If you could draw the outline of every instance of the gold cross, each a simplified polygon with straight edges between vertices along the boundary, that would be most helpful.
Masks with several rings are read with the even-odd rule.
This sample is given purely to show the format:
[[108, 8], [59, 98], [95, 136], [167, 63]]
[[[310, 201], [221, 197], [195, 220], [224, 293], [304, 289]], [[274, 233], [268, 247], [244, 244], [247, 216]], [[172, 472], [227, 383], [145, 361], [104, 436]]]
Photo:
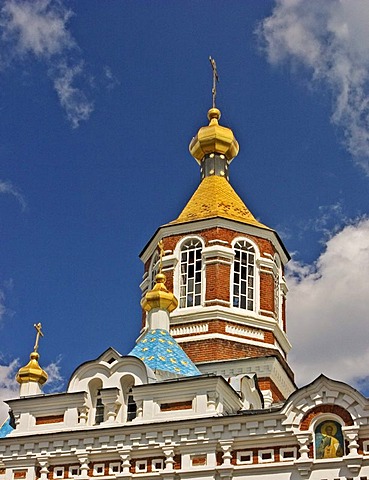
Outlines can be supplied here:
[[213, 72], [213, 78], [212, 97], [212, 104], [213, 108], [216, 108], [216, 83], [219, 82], [219, 77], [218, 75], [216, 63], [214, 59], [210, 56], [209, 55], [209, 59]]
[[42, 326], [41, 323], [37, 323], [39, 324], [34, 324], [34, 326], [37, 332], [36, 337], [36, 339], [34, 347], [34, 352], [37, 352], [38, 349], [40, 336], [43, 337], [44, 335], [42, 331], [41, 330]]
[[164, 244], [162, 238], [158, 243], [159, 252], [160, 252], [159, 269], [159, 273], [162, 273], [162, 260], [165, 252], [164, 251]]

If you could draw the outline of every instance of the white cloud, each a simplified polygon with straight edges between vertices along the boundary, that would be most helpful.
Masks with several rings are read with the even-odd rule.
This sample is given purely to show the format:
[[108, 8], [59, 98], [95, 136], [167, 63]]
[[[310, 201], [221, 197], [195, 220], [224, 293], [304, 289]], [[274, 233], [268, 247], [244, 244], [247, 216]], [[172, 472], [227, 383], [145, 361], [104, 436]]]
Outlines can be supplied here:
[[297, 383], [302, 385], [311, 381], [321, 373], [335, 379], [344, 381], [360, 387], [360, 381], [369, 375], [369, 348], [367, 339], [369, 334], [369, 218], [363, 218], [347, 226], [327, 240], [325, 250], [314, 265], [305, 265], [292, 260], [287, 273], [289, 290], [287, 301], [287, 317], [289, 337], [293, 346], [290, 356], [290, 360], [295, 371]]
[[[2, 46], [2, 66], [8, 65], [16, 60], [21, 62], [28, 57], [33, 57], [44, 64], [56, 90], [61, 106], [65, 109], [67, 117], [73, 128], [78, 127], [81, 121], [88, 120], [93, 110], [93, 102], [89, 100], [84, 90], [88, 87], [87, 75], [84, 71], [78, 47], [68, 28], [68, 22], [73, 13], [64, 6], [62, 0], [4, 0], [0, 15], [0, 22]], [[76, 86], [77, 81], [84, 86]]]
[[16, 200], [20, 203], [22, 210], [25, 210], [27, 205], [24, 197], [17, 187], [14, 186], [10, 181], [6, 181], [0, 180], [0, 194], [7, 194], [11, 195], [16, 198]]
[[31, 1], [7, 0], [4, 4], [2, 11], [2, 20], [1, 24], [4, 29], [3, 34], [4, 39], [13, 42], [17, 53], [23, 55], [31, 53], [38, 57], [50, 57], [53, 55], [63, 53], [63, 49], [72, 47], [76, 44], [67, 29], [66, 25], [72, 14], [71, 10], [66, 10], [60, 2], [52, 2], [49, 0], [35, 0]]
[[343, 129], [347, 148], [369, 176], [369, 51], [367, 44], [369, 33], [369, 2], [365, 0], [277, 0], [272, 15], [268, 17], [259, 25], [258, 33], [264, 44], [266, 54], [271, 64], [282, 64], [287, 62], [293, 67], [303, 66], [310, 72], [312, 81], [323, 84], [332, 92], [334, 104], [331, 118], [332, 122]]
[[[18, 358], [0, 366], [0, 427], [7, 417], [9, 408], [4, 400], [14, 399], [19, 397], [19, 385], [15, 379], [17, 372], [20, 367], [20, 363]], [[60, 391], [64, 383], [64, 379], [60, 372], [60, 357], [56, 361], [51, 363], [45, 367], [41, 364], [42, 368], [48, 373], [48, 380], [45, 385], [44, 390], [50, 393]]]
[[93, 103], [89, 101], [82, 90], [74, 86], [75, 78], [81, 75], [83, 71], [83, 63], [69, 67], [64, 63], [59, 65], [58, 70], [59, 74], [54, 77], [54, 87], [58, 95], [61, 105], [65, 110], [68, 118], [71, 123], [73, 128], [77, 128], [82, 120], [83, 121], [88, 120], [93, 110]]

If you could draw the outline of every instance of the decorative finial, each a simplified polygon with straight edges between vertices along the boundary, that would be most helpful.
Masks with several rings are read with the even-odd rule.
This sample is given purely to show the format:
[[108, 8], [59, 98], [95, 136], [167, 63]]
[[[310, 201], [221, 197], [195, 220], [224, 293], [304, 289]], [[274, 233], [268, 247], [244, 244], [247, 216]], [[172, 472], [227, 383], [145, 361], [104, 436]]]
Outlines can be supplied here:
[[48, 377], [46, 372], [41, 368], [38, 362], [39, 358], [38, 348], [39, 346], [39, 339], [44, 336], [41, 323], [33, 324], [37, 332], [36, 337], [35, 343], [33, 351], [30, 355], [30, 360], [27, 365], [19, 369], [16, 378], [17, 382], [21, 384], [20, 396], [24, 396], [41, 393], [40, 386], [46, 382]]
[[164, 250], [164, 244], [162, 239], [158, 242], [159, 256], [160, 254], [159, 263], [159, 268], [158, 273], [161, 274], [162, 272], [162, 262], [165, 251]]
[[212, 96], [212, 108], [215, 109], [216, 107], [216, 95], [217, 91], [216, 90], [216, 85], [218, 81], [219, 83], [219, 77], [218, 75], [216, 63], [214, 59], [210, 56], [209, 55], [209, 59], [213, 72], [213, 77]]
[[37, 332], [36, 337], [36, 339], [34, 347], [34, 352], [36, 352], [38, 351], [40, 335], [42, 338], [44, 335], [41, 329], [42, 329], [42, 324], [39, 322], [38, 324], [34, 324], [34, 326]]
[[178, 301], [172, 292], [168, 291], [167, 287], [165, 285], [166, 281], [166, 277], [162, 270], [163, 257], [165, 253], [163, 240], [161, 239], [158, 243], [158, 247], [160, 255], [159, 260], [159, 267], [158, 272], [155, 278], [155, 284], [152, 290], [146, 293], [146, 294], [141, 301], [141, 305], [143, 309], [149, 312], [154, 309], [166, 310], [170, 313], [177, 307]]

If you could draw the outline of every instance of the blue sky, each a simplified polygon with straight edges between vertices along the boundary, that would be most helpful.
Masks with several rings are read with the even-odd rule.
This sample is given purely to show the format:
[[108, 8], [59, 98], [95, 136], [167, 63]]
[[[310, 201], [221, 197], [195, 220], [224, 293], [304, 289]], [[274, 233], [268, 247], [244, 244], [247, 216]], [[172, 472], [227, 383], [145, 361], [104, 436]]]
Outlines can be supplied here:
[[369, 279], [369, 146], [368, 105], [369, 55], [362, 46], [369, 33], [369, 4], [360, 0], [277, 1], [103, 1], [5, 0], [1, 1], [0, 98], [0, 197], [1, 229], [0, 270], [2, 348], [0, 374], [0, 397], [14, 396], [17, 387], [10, 381], [18, 365], [26, 362], [34, 341], [33, 323], [42, 322], [45, 334], [40, 347], [41, 364], [53, 374], [49, 388], [61, 388], [75, 367], [112, 346], [124, 355], [132, 349], [141, 325], [139, 299], [142, 268], [138, 255], [158, 226], [176, 218], [199, 183], [199, 168], [188, 152], [189, 141], [206, 121], [206, 113], [211, 104], [211, 72], [208, 56], [216, 58], [220, 77], [217, 104], [222, 112], [221, 123], [232, 128], [240, 144], [240, 154], [231, 165], [231, 183], [254, 214], [264, 223], [278, 230], [294, 259], [291, 264], [288, 326], [294, 350], [290, 357], [299, 384], [312, 380], [319, 372], [352, 383], [366, 392]]

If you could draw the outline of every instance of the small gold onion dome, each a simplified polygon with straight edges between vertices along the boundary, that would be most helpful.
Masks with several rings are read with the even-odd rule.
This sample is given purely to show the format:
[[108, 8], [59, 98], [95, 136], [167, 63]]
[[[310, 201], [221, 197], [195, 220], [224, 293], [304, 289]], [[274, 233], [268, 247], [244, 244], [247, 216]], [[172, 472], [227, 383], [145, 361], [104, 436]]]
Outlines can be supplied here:
[[39, 354], [35, 351], [30, 354], [30, 360], [27, 365], [19, 369], [16, 378], [17, 382], [21, 384], [28, 382], [37, 382], [41, 385], [47, 381], [48, 376], [46, 372], [41, 368], [38, 362]]
[[141, 301], [141, 305], [144, 310], [148, 312], [155, 309], [167, 310], [170, 314], [178, 305], [178, 301], [174, 294], [168, 291], [165, 285], [166, 280], [166, 276], [162, 273], [158, 273], [155, 279], [156, 283], [152, 290], [147, 293]]
[[231, 129], [219, 125], [218, 122], [221, 116], [220, 110], [216, 108], [211, 108], [208, 112], [209, 125], [204, 127], [200, 128], [196, 136], [192, 140], [189, 146], [190, 153], [197, 161], [200, 164], [205, 155], [213, 153], [223, 154], [230, 163], [234, 157], [238, 156], [239, 149], [239, 145]]

